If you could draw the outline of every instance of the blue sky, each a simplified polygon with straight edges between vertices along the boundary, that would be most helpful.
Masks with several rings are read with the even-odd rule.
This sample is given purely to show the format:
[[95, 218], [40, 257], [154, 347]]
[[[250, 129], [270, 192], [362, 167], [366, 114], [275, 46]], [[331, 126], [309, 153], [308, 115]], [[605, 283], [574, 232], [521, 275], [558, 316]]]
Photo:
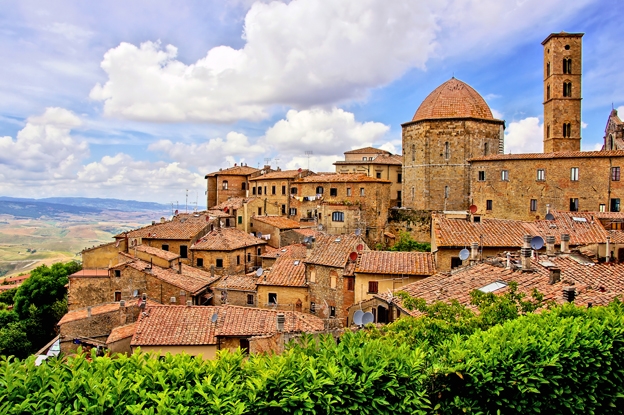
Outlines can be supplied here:
[[542, 40], [554, 31], [584, 32], [583, 87], [583, 150], [599, 148], [611, 105], [624, 111], [624, 83], [621, 53], [624, 35], [619, 20], [623, 6], [616, 0], [529, 0], [509, 1], [491, 0], [391, 1], [374, 0], [212, 1], [115, 1], [100, 2], [4, 0], [0, 16], [0, 180], [0, 195], [31, 197], [64, 196], [109, 197], [164, 202], [183, 200], [186, 192], [203, 200], [206, 173], [241, 162], [257, 167], [268, 159], [273, 167], [290, 168], [307, 167], [306, 151], [313, 151], [309, 166], [316, 171], [334, 170], [332, 164], [345, 150], [370, 145], [401, 153], [401, 123], [409, 121], [425, 96], [453, 75], [474, 87], [486, 100], [496, 116], [506, 120], [506, 152], [540, 152], [542, 147]]

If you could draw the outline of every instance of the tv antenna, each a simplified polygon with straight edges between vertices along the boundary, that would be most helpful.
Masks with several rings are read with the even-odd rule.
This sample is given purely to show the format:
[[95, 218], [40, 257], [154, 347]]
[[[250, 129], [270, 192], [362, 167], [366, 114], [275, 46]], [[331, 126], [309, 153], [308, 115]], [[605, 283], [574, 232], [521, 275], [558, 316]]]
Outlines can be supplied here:
[[276, 164], [276, 169], [279, 168], [278, 163], [280, 160], [281, 159], [275, 158], [274, 160]]
[[307, 150], [309, 151], [305, 151], [305, 155], [306, 155], [308, 160], [308, 164], [307, 168], [309, 171], [310, 167], [310, 158], [313, 153], [313, 151]]

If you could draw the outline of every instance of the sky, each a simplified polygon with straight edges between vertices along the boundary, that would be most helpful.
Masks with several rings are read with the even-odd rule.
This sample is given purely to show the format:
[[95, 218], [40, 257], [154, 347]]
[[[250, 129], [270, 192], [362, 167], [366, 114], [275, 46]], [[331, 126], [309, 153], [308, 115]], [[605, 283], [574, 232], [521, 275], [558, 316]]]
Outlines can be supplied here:
[[454, 76], [472, 86], [485, 98], [495, 117], [506, 120], [505, 153], [542, 152], [543, 135], [543, 52], [541, 43], [551, 32], [583, 32], [582, 150], [600, 149], [609, 112], [616, 107], [624, 116], [624, 81], [620, 48], [624, 43], [621, 0], [435, 0], [294, 0], [290, 1], [212, 0], [109, 0], [105, 2], [4, 0], [0, 19], [0, 195], [38, 198], [56, 196], [108, 197], [166, 203], [176, 202], [205, 200], [206, 174], [241, 162], [256, 167], [266, 164], [284, 169], [310, 168], [314, 171], [334, 171], [333, 163], [350, 149], [372, 146], [401, 154], [401, 123], [410, 121], [421, 102], [433, 89]]

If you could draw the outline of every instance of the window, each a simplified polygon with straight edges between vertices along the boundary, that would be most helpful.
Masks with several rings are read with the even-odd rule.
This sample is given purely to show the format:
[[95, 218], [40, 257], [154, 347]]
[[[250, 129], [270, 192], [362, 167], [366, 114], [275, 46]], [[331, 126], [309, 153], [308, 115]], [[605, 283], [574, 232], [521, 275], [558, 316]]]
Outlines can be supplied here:
[[333, 212], [332, 215], [332, 221], [337, 222], [344, 222], [344, 212]]
[[119, 291], [115, 291], [114, 294], [114, 301], [116, 302], [120, 302], [121, 300], [121, 292]]
[[297, 187], [291, 187], [290, 192], [291, 194], [296, 195], [297, 193]]
[[169, 251], [169, 245], [167, 244], [163, 244], [161, 248], [161, 249], [165, 251]]
[[564, 82], [563, 85], [563, 96], [566, 97], [571, 97], [572, 95], [572, 83], [570, 82]]
[[611, 180], [614, 181], [619, 181], [620, 179], [620, 167], [612, 167], [611, 170]]
[[369, 157], [368, 160], [371, 161], [373, 160], [373, 157]]
[[571, 124], [569, 123], [564, 123], [563, 126], [563, 136], [564, 138], [568, 138], [571, 137]]
[[545, 179], [545, 169], [537, 169], [537, 173], [536, 180], [539, 181], [544, 181]]
[[378, 282], [376, 281], [369, 281], [368, 284], [368, 293], [378, 293]]
[[236, 264], [239, 265], [240, 265], [240, 255], [237, 255], [236, 258]]
[[271, 304], [277, 304], [277, 293], [268, 293], [268, 303]]
[[226, 218], [225, 221], [225, 227], [230, 227], [230, 218]]
[[337, 197], [337, 188], [330, 188], [330, 196], [335, 197]]
[[397, 195], [398, 207], [401, 207], [402, 199], [402, 191], [398, 190], [400, 191], [397, 191]]
[[486, 210], [491, 211], [493, 206], [493, 201], [491, 200], [486, 200]]
[[258, 195], [262, 195], [262, 187], [260, 186], [258, 186], [257, 190], [258, 194], [257, 192]]
[[246, 182], [243, 182], [242, 185], [242, 190], [246, 190], [247, 189], [247, 185]]
[[315, 302], [311, 302], [310, 305], [310, 313], [313, 313], [314, 314], [316, 310], [315, 309]]
[[316, 189], [316, 194], [323, 194], [324, 190], [325, 189], [321, 186], [318, 186]]
[[183, 258], [188, 258], [188, 249], [186, 245], [180, 245], [180, 257]]
[[489, 147], [488, 143], [484, 143], [484, 156], [487, 156], [488, 154]]
[[257, 255], [260, 256], [262, 255], [262, 248], [257, 248]]
[[337, 275], [336, 271], [330, 271], [330, 288], [332, 289], [336, 289], [337, 283], [337, 279], [338, 275]]
[[292, 216], [296, 216], [297, 214], [297, 209], [295, 208], [290, 208], [289, 211], [289, 215]]
[[578, 211], [579, 209], [579, 202], [578, 198], [571, 198], [570, 201], [570, 211]]
[[284, 195], [286, 194], [286, 187], [287, 186], [283, 185], [282, 186], [281, 194]]
[[275, 195], [276, 193], [276, 186], [274, 185], [271, 187], [272, 193], [270, 194]]
[[351, 188], [347, 188], [346, 191], [348, 197], [352, 196]]
[[330, 306], [330, 317], [336, 317], [336, 310], [335, 306]]
[[[444, 195], [445, 198], [448, 198], [450, 195], [450, 190], [449, 186], [445, 186]], [[414, 189], [412, 186], [412, 201], [414, 197]]]
[[198, 258], [196, 261], [197, 268], [198, 267], [203, 267], [203, 258]]
[[619, 212], [620, 210], [620, 199], [618, 198], [613, 198], [615, 199], [611, 199], [610, 202], [611, 212]]
[[251, 253], [247, 253], [247, 262], [251, 262]]
[[444, 157], [447, 161], [450, 157], [450, 146], [449, 142], [445, 142], [444, 153]]
[[216, 261], [216, 268], [223, 268], [223, 259], [221, 258], [217, 258]]
[[579, 168], [577, 167], [573, 167], [572, 169], [571, 167], [570, 180], [573, 181], [578, 181], [579, 179]]
[[121, 277], [121, 270], [118, 269], [114, 271], [115, 278], [116, 277]]
[[247, 305], [254, 305], [255, 301], [255, 299], [253, 294], [247, 294]]
[[256, 187], [253, 187], [252, 190], [252, 195], [256, 195]]
[[227, 190], [228, 188], [228, 182], [229, 181], [225, 180], [222, 183], [222, 188], [223, 190]]
[[354, 291], [354, 278], [352, 277], [349, 277], [345, 278], [347, 282], [347, 290], [350, 291]]
[[509, 181], [509, 174], [508, 170], [502, 170], [501, 173], [501, 181]]
[[361, 197], [365, 196], [365, 188], [360, 188], [360, 195]]
[[412, 151], [411, 150], [412, 154], [412, 161], [415, 161], [415, 155], [416, 149], [414, 144], [413, 143], [411, 147]]
[[381, 179], [382, 177], [382, 173], [380, 172], [376, 172], [376, 177], [377, 179]]
[[550, 85], [547, 85], [546, 94], [547, 101], [549, 99], [550, 99], [551, 92]]
[[537, 210], [537, 199], [531, 199], [530, 202], [530, 211], [532, 212], [536, 212]]
[[362, 157], [362, 160], [365, 161], [367, 160], [367, 157]]
[[478, 180], [481, 181], [485, 181], [485, 171], [479, 171], [478, 174]]
[[550, 76], [550, 62], [547, 62], [546, 69], [546, 75], [547, 77]]
[[282, 215], [286, 215], [286, 206], [287, 205], [283, 204], [281, 206], [281, 213]]
[[457, 268], [462, 266], [462, 260], [458, 257], [451, 257], [451, 269]]
[[398, 173], [397, 178], [397, 183], [402, 183], [402, 173]]
[[604, 204], [600, 204], [599, 207], [599, 212], [605, 212], [606, 210], [606, 205]]
[[242, 220], [243, 218], [242, 216], [238, 216], [238, 224], [242, 224]]
[[550, 136], [550, 125], [548, 124], [546, 128], [546, 137], [549, 138]]
[[264, 194], [267, 195], [268, 195], [267, 186], [264, 186]]
[[563, 73], [566, 74], [571, 74], [572, 72], [572, 59], [566, 58], [564, 58], [563, 61]]
[[262, 208], [260, 207], [257, 208], [258, 214], [259, 216], [262, 215]]

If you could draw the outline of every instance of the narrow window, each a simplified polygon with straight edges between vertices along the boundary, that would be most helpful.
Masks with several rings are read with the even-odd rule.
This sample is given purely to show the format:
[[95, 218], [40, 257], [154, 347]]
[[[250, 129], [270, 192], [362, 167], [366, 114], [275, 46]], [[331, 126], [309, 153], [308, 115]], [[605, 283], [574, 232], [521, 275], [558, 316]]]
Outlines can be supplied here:
[[183, 258], [188, 258], [188, 249], [186, 245], [180, 245], [180, 257]]
[[572, 83], [570, 82], [564, 82], [563, 85], [563, 96], [566, 97], [571, 97], [572, 95]]
[[337, 222], [344, 222], [344, 212], [333, 212], [332, 215], [332, 221]]
[[605, 212], [606, 210], [606, 204], [600, 204], [599, 207], [599, 212]]
[[537, 175], [536, 180], [539, 181], [544, 181], [545, 179], [545, 169], [537, 169]]
[[225, 221], [225, 227], [230, 227], [230, 218], [226, 218]]
[[486, 200], [486, 209], [487, 211], [491, 211], [493, 206], [493, 201], [491, 200]]
[[247, 262], [251, 262], [251, 253], [247, 253]]
[[272, 195], [275, 195], [276, 193], [276, 187], [274, 184], [272, 187]]
[[546, 137], [549, 138], [550, 136], [550, 125], [548, 124], [546, 128]]
[[315, 307], [315, 302], [311, 302], [310, 305], [310, 313], [314, 314], [316, 310]]
[[114, 271], [115, 277], [121, 277], [121, 270], [118, 269]]
[[264, 186], [264, 194], [267, 195], [268, 195], [267, 186]]
[[337, 188], [330, 188], [330, 196], [335, 197], [336, 197], [338, 192], [337, 193]]
[[411, 150], [412, 154], [412, 161], [415, 161], [416, 151], [415, 143], [414, 145], [413, 143], [411, 147], [412, 151]]
[[169, 245], [167, 244], [162, 244], [162, 248], [161, 249], [165, 251], [169, 251]]
[[197, 267], [203, 267], [203, 258], [198, 258], [196, 261]]
[[278, 304], [277, 299], [277, 293], [268, 293], [268, 303], [271, 304], [277, 305]]
[[578, 181], [579, 179], [579, 168], [577, 167], [573, 167], [572, 169], [571, 167], [571, 172], [570, 177], [571, 181]]
[[574, 212], [579, 210], [579, 202], [578, 198], [570, 198], [570, 211]]
[[223, 259], [219, 258], [217, 258], [216, 261], [216, 268], [223, 268]]
[[284, 185], [282, 185], [282, 192], [281, 190], [282, 195], [285, 195], [286, 193], [286, 186]]
[[262, 187], [260, 186], [258, 186], [257, 190], [258, 194], [257, 192], [258, 195], [262, 195]]
[[297, 214], [297, 209], [295, 208], [290, 208], [289, 213], [290, 216], [296, 216]]
[[346, 193], [348, 197], [352, 196], [352, 193], [351, 188], [347, 188], [346, 191]]
[[360, 188], [360, 195], [361, 197], [365, 196], [365, 188]]
[[546, 93], [547, 97], [546, 96], [547, 100], [550, 99], [551, 92], [550, 91], [550, 85], [547, 85], [547, 95]]
[[450, 190], [449, 186], [445, 186], [444, 197], [447, 198], [450, 196]]
[[247, 189], [247, 185], [246, 182], [243, 182], [242, 185], [242, 190], [246, 190]]
[[489, 147], [488, 143], [484, 143], [484, 156], [487, 156], [488, 154]]
[[376, 281], [369, 281], [368, 284], [368, 293], [378, 293], [378, 282]]
[[323, 194], [324, 190], [325, 189], [321, 186], [318, 186], [316, 189], [316, 194]]
[[243, 218], [242, 216], [238, 216], [238, 224], [242, 224], [242, 220]]
[[611, 180], [614, 181], [619, 181], [620, 179], [620, 167], [612, 167], [611, 172]]
[[479, 171], [478, 174], [478, 180], [481, 181], [485, 181], [485, 171]]
[[504, 181], [508, 181], [509, 179], [509, 174], [508, 170], [502, 170], [501, 173], [501, 180]]
[[256, 187], [253, 187], [252, 190], [252, 195], [256, 195]]
[[239, 265], [240, 265], [240, 255], [237, 255], [236, 258], [236, 264]]
[[447, 161], [450, 157], [450, 146], [449, 142], [445, 142], [444, 155], [444, 157]]
[[347, 290], [350, 291], [354, 291], [354, 278], [352, 277], [349, 277], [345, 278], [347, 282]]
[[610, 202], [611, 212], [619, 212], [620, 210], [620, 199], [618, 198], [613, 198], [615, 199], [611, 199]]
[[296, 195], [297, 193], [297, 187], [291, 187], [290, 192], [291, 194]]
[[571, 74], [572, 72], [572, 59], [566, 58], [564, 58], [563, 61], [563, 73], [566, 74]]
[[258, 214], [259, 216], [262, 215], [262, 208], [260, 207], [257, 208]]
[[287, 205], [283, 204], [281, 206], [281, 213], [282, 215], [286, 215], [286, 206]]
[[[414, 201], [415, 195], [415, 188], [413, 187], [411, 187], [411, 200]], [[445, 190], [445, 195], [446, 193], [446, 188]]]
[[330, 306], [330, 317], [336, 317], [336, 310], [335, 306]]
[[402, 173], [398, 173], [397, 178], [397, 183], [402, 183]]
[[257, 255], [260, 256], [262, 255], [262, 248], [257, 248]]
[[121, 300], [121, 292], [119, 291], [115, 291], [114, 294], [114, 301], [116, 302], [120, 302]]
[[225, 180], [222, 183], [222, 188], [223, 190], [227, 190], [228, 188], [228, 182], [229, 181]]
[[247, 294], [247, 305], [254, 305], [255, 301], [255, 299], [253, 294]]
[[550, 76], [550, 62], [548, 62], [546, 66], [546, 75], [547, 77]]
[[532, 212], [536, 212], [537, 210], [537, 199], [531, 199], [530, 202], [530, 211]]

